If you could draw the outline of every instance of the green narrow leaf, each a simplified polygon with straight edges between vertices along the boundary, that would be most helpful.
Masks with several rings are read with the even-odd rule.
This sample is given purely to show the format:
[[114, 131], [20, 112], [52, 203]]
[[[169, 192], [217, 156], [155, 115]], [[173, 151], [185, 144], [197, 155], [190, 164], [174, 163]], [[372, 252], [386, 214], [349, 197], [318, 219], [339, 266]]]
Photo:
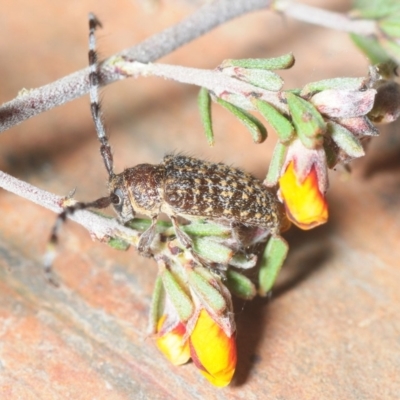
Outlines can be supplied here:
[[397, 14], [396, 16], [386, 18], [378, 22], [379, 27], [380, 27], [385, 34], [392, 37], [393, 38], [399, 38], [400, 36], [400, 18]]
[[285, 93], [290, 93], [300, 96], [301, 92], [301, 89], [299, 88], [292, 88], [294, 89], [285, 90]]
[[376, 64], [383, 63], [387, 62], [390, 58], [387, 52], [379, 43], [375, 38], [366, 37], [351, 33], [350, 37], [355, 45], [367, 56], [371, 64], [375, 65]]
[[363, 147], [359, 140], [347, 129], [341, 125], [333, 122], [330, 122], [328, 125], [329, 132], [333, 140], [339, 148], [340, 148], [347, 154], [352, 157], [362, 157], [365, 153]]
[[188, 270], [188, 276], [189, 282], [191, 287], [201, 299], [204, 303], [208, 305], [217, 313], [222, 313], [227, 307], [226, 301], [219, 291], [219, 290], [215, 288], [210, 280], [213, 280], [214, 278], [207, 279], [203, 274], [198, 273], [194, 270]]
[[287, 150], [287, 146], [279, 142], [277, 142], [276, 146], [275, 146], [271, 161], [269, 165], [267, 176], [265, 180], [265, 184], [270, 187], [276, 185], [280, 177], [282, 168], [284, 163]]
[[208, 221], [204, 222], [205, 221], [200, 221], [194, 220], [189, 224], [185, 225], [181, 225], [181, 229], [186, 233], [187, 233], [191, 236], [195, 236], [200, 237], [209, 236], [226, 237], [230, 235], [231, 231], [230, 227]]
[[120, 238], [110, 238], [108, 241], [108, 245], [117, 250], [121, 250], [123, 251], [127, 250], [130, 246], [130, 244], [126, 241]]
[[245, 300], [250, 300], [254, 298], [257, 293], [255, 286], [251, 280], [242, 274], [238, 272], [232, 270], [228, 270], [227, 275], [227, 279], [225, 283], [229, 290], [236, 296]]
[[255, 86], [271, 91], [278, 91], [282, 89], [283, 85], [283, 80], [280, 76], [273, 72], [268, 70], [256, 69], [250, 69], [235, 67], [231, 75], [241, 80], [249, 83]]
[[282, 143], [288, 143], [294, 138], [295, 134], [295, 130], [293, 126], [289, 120], [285, 117], [277, 110], [273, 106], [266, 102], [255, 98], [252, 102], [257, 109], [261, 114], [270, 124], [273, 127]]
[[149, 326], [149, 331], [153, 334], [157, 332], [157, 326], [162, 314], [164, 299], [165, 292], [163, 287], [163, 283], [161, 277], [157, 275], [156, 281], [154, 287], [152, 298], [150, 309]]
[[282, 237], [278, 236], [272, 236], [269, 240], [263, 255], [260, 269], [259, 274], [259, 296], [266, 296], [271, 289], [276, 280], [278, 274], [280, 270], [287, 255], [288, 249], [288, 244]]
[[380, 19], [392, 14], [397, 14], [400, 10], [400, 5], [398, 0], [355, 0], [354, 3], [354, 9], [352, 14], [359, 18], [374, 19]]
[[188, 321], [192, 315], [194, 311], [194, 306], [190, 298], [180, 285], [171, 272], [166, 269], [162, 270], [162, 280], [164, 289], [175, 308], [178, 314], [181, 321]]
[[228, 264], [229, 260], [233, 257], [233, 251], [229, 248], [220, 243], [219, 243], [214, 240], [207, 237], [202, 238], [198, 237], [193, 239], [193, 243], [194, 249], [198, 254], [206, 258], [211, 261], [218, 263], [224, 264]]
[[266, 59], [237, 59], [239, 60], [232, 59], [224, 60], [222, 64], [221, 63], [221, 68], [232, 67], [239, 67], [251, 69], [261, 69], [272, 70], [287, 69], [292, 67], [295, 61], [294, 57], [292, 53], [288, 53], [279, 57]]
[[198, 99], [198, 103], [200, 112], [200, 116], [202, 121], [205, 133], [209, 146], [214, 146], [214, 137], [212, 125], [211, 102], [211, 98], [209, 93], [206, 88], [201, 88], [199, 92]]
[[267, 133], [266, 129], [260, 121], [252, 115], [246, 111], [226, 101], [216, 97], [216, 102], [232, 113], [234, 115], [246, 126], [251, 133], [254, 143], [261, 143], [267, 138]]
[[286, 98], [292, 118], [298, 136], [305, 147], [310, 149], [314, 149], [322, 145], [323, 141], [323, 135], [326, 130], [326, 123], [321, 115], [311, 103], [292, 93], [286, 92]]
[[387, 38], [381, 38], [380, 42], [382, 46], [392, 58], [394, 58], [398, 64], [400, 61], [400, 45], [393, 40], [385, 39]]
[[365, 78], [337, 78], [327, 79], [315, 82], [312, 82], [304, 86], [301, 92], [301, 96], [308, 96], [311, 94], [325, 90], [334, 89], [348, 90], [352, 90], [357, 91], [361, 89], [365, 86]]
[[[149, 228], [151, 224], [151, 220], [150, 219], [140, 218], [133, 218], [135, 219], [129, 221], [126, 225], [127, 226], [132, 229], [136, 230], [140, 232], [143, 232]], [[157, 232], [162, 232], [172, 226], [171, 222], [167, 221], [157, 221]]]

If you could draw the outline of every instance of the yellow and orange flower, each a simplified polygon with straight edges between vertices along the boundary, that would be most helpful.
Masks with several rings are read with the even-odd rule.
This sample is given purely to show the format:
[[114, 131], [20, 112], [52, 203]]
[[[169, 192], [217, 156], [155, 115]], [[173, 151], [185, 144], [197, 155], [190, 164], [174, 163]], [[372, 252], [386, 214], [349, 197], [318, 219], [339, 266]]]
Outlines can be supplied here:
[[228, 337], [222, 328], [215, 322], [207, 311], [203, 309], [200, 313], [195, 326], [191, 334], [189, 339], [191, 356], [193, 361], [203, 375], [214, 385], [220, 387], [224, 387], [230, 383], [234, 374], [237, 360], [236, 345], [235, 337], [232, 335]]
[[175, 365], [180, 365], [188, 361], [191, 356], [195, 365], [206, 378], [214, 385], [218, 387], [222, 387], [226, 386], [231, 382], [236, 366], [237, 358], [235, 337], [234, 332], [229, 336], [217, 323], [205, 309], [201, 309], [199, 313], [193, 329], [189, 335], [185, 326], [180, 321], [173, 329], [163, 333], [162, 329], [166, 316], [161, 317], [158, 325], [159, 333], [157, 340], [157, 345], [167, 358]]
[[319, 186], [318, 177], [315, 165], [312, 166], [309, 172], [303, 179], [299, 179], [293, 160], [291, 160], [279, 180], [280, 194], [285, 206], [288, 218], [299, 227], [304, 230], [311, 229], [326, 222], [328, 218], [328, 205], [325, 196], [321, 192]]
[[190, 357], [190, 352], [189, 343], [184, 339], [186, 334], [186, 328], [184, 324], [180, 322], [171, 330], [167, 332], [163, 333], [164, 324], [166, 320], [166, 315], [163, 315], [160, 319], [157, 326], [158, 336], [156, 340], [156, 344], [159, 349], [168, 359], [173, 365], [180, 365], [184, 364], [189, 361]]

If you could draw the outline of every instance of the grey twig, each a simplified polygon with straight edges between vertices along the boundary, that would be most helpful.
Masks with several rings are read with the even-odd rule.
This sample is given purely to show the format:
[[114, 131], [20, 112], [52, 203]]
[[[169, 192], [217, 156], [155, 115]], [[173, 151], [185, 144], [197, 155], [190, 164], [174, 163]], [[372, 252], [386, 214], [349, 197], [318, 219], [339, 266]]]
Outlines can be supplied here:
[[[246, 13], [269, 7], [271, 0], [215, 0], [204, 5], [191, 15], [174, 26], [170, 27], [135, 46], [116, 54], [127, 58], [145, 63], [154, 61], [218, 26], [228, 21]], [[88, 73], [89, 69], [85, 68], [49, 84], [32, 90], [25, 91], [12, 100], [0, 106], [0, 132], [4, 131], [31, 117], [72, 100], [87, 93], [89, 89]], [[101, 84], [105, 85], [126, 78], [117, 72], [101, 68]], [[101, 63], [107, 63], [108, 59]]]
[[[215, 0], [207, 3], [191, 15], [175, 25], [147, 39], [134, 47], [125, 50], [101, 62], [101, 84], [105, 85], [127, 77], [115, 70], [104, 68], [111, 58], [120, 56], [127, 59], [144, 63], [152, 62], [169, 53], [218, 26], [226, 22], [249, 12], [270, 8], [293, 18], [331, 28], [366, 35], [372, 35], [377, 34], [375, 21], [356, 20], [345, 15], [328, 11], [287, 0], [228, 0]], [[42, 87], [25, 91], [12, 100], [0, 106], [0, 132], [4, 131], [31, 117], [72, 100], [87, 93], [89, 88], [88, 79], [89, 68], [87, 68], [76, 72]]]
[[277, 0], [273, 6], [273, 10], [280, 12], [286, 16], [309, 23], [340, 31], [348, 32], [366, 36], [378, 35], [378, 31], [376, 21], [372, 20], [359, 19], [340, 13], [330, 11], [300, 3], [292, 0]]
[[[74, 221], [85, 227], [91, 234], [92, 236], [101, 241], [106, 241], [112, 237], [124, 238], [131, 243], [133, 239], [138, 237], [138, 233], [131, 229], [125, 227], [118, 223], [116, 219], [112, 219], [106, 218], [86, 210], [79, 210], [69, 217]], [[58, 214], [63, 211], [62, 205], [64, 201], [63, 198], [45, 191], [0, 171], [0, 187], [8, 191], [46, 208]]]

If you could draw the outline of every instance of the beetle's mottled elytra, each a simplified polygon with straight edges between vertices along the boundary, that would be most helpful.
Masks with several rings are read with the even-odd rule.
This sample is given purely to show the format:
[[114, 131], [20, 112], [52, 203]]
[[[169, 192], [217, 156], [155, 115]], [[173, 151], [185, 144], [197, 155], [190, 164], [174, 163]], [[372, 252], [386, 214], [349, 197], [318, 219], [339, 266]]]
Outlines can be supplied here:
[[165, 172], [164, 187], [164, 199], [175, 212], [188, 216], [201, 216], [214, 219], [225, 219], [229, 221], [250, 226], [257, 226], [268, 228], [274, 233], [278, 233], [280, 229], [280, 204], [275, 194], [259, 181], [249, 174], [221, 163], [216, 164], [180, 155], [178, 156], [165, 156], [163, 163]]
[[[101, 25], [94, 15], [90, 13], [89, 22], [89, 61], [90, 71], [89, 75], [91, 110], [98, 138], [101, 144], [100, 150], [109, 178], [109, 195], [89, 203], [78, 203], [68, 208], [59, 216], [59, 220], [65, 220], [66, 216], [78, 209], [93, 208], [104, 208], [112, 204], [120, 220], [125, 223], [134, 218], [136, 214], [144, 215], [152, 219], [151, 226], [141, 235], [138, 245], [139, 253], [148, 254], [156, 232], [156, 225], [159, 214], [164, 212], [170, 218], [178, 238], [186, 248], [192, 248], [192, 240], [179, 227], [178, 218], [182, 217], [188, 220], [202, 219], [229, 224], [232, 228], [232, 236], [238, 237], [236, 230], [239, 226], [258, 227], [269, 230], [272, 235], [277, 234], [288, 225], [283, 207], [274, 191], [266, 187], [263, 183], [247, 173], [220, 163], [213, 163], [182, 155], [167, 155], [159, 165], [142, 164], [129, 168], [118, 174], [114, 173], [112, 152], [104, 129], [98, 95], [100, 80], [95, 42], [95, 29]], [[56, 243], [58, 222], [53, 230], [51, 241]]]
[[[280, 232], [282, 223], [286, 223], [283, 208], [275, 193], [251, 175], [242, 171], [220, 163], [212, 163], [181, 155], [167, 155], [162, 163], [157, 165], [143, 164], [127, 169], [118, 175], [110, 176], [109, 186], [111, 201], [121, 220], [126, 223], [138, 213], [152, 218], [154, 226], [160, 213], [166, 213], [172, 220], [176, 230], [180, 230], [175, 219], [181, 217], [190, 220], [199, 218], [228, 223], [234, 226], [244, 225], [268, 229], [273, 235]], [[139, 250], [144, 251], [149, 247], [154, 237], [155, 231], [153, 225], [139, 242]], [[186, 245], [190, 244], [187, 239], [183, 239]], [[181, 238], [183, 231], [176, 234]]]

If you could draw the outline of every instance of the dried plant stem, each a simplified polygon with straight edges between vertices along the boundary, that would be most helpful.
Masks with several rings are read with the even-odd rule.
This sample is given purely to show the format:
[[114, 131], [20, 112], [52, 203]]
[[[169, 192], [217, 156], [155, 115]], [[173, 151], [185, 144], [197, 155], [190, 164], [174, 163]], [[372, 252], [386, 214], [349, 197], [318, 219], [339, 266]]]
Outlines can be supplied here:
[[[135, 47], [123, 51], [117, 55], [145, 63], [154, 61], [218, 26], [232, 19], [249, 12], [267, 8], [272, 0], [216, 0], [206, 4], [181, 22], [147, 39]], [[65, 103], [85, 94], [89, 91], [89, 83], [88, 79], [89, 67], [69, 75], [50, 84], [24, 92], [11, 101], [6, 103], [0, 107], [0, 132], [4, 131], [31, 117]], [[101, 84], [105, 85], [124, 78], [124, 77], [114, 71], [106, 70], [101, 67]]]
[[[120, 56], [126, 59], [138, 61], [144, 63], [152, 62], [218, 26], [230, 20], [250, 12], [269, 8], [272, 4], [275, 10], [293, 18], [335, 29], [367, 35], [376, 34], [375, 22], [359, 20], [355, 20], [343, 15], [300, 4], [293, 1], [283, 0], [272, 2], [272, 0], [216, 0], [207, 3], [191, 15], [175, 25], [147, 39], [138, 45], [116, 54], [112, 58]], [[87, 68], [76, 72], [42, 87], [25, 91], [12, 100], [0, 106], [0, 133], [16, 125], [29, 118], [79, 97], [87, 93], [89, 89], [88, 75], [90, 70]], [[100, 73], [102, 86], [127, 77], [115, 70], [104, 68], [111, 58], [103, 61]]]
[[[282, 113], [289, 112], [285, 102], [281, 91], [274, 91], [263, 89], [228, 75], [217, 69], [211, 70], [192, 68], [158, 63], [152, 64], [144, 64], [139, 62], [122, 60], [120, 56], [115, 59], [111, 59], [108, 68], [117, 70], [123, 75], [127, 77], [132, 76], [156, 76], [177, 81], [182, 83], [194, 85], [205, 88], [213, 93], [218, 97], [229, 100], [229, 95], [238, 95], [244, 98], [257, 98], [267, 101], [275, 106]], [[255, 109], [249, 101], [245, 105], [246, 109]]]
[[[132, 242], [133, 238], [138, 236], [137, 232], [121, 225], [114, 219], [106, 218], [86, 210], [81, 210], [75, 212], [70, 218], [86, 228], [90, 232], [92, 236], [101, 241], [106, 241], [111, 237], [125, 238], [128, 242]], [[63, 198], [40, 189], [0, 171], [0, 187], [6, 190], [26, 199], [57, 213], [63, 211], [62, 205], [64, 200]]]
[[325, 10], [290, 0], [277, 0], [273, 6], [274, 10], [282, 13], [286, 16], [309, 23], [340, 31], [350, 32], [365, 36], [376, 35], [378, 34], [377, 26], [375, 21], [371, 20], [353, 19], [349, 16], [343, 14]]

